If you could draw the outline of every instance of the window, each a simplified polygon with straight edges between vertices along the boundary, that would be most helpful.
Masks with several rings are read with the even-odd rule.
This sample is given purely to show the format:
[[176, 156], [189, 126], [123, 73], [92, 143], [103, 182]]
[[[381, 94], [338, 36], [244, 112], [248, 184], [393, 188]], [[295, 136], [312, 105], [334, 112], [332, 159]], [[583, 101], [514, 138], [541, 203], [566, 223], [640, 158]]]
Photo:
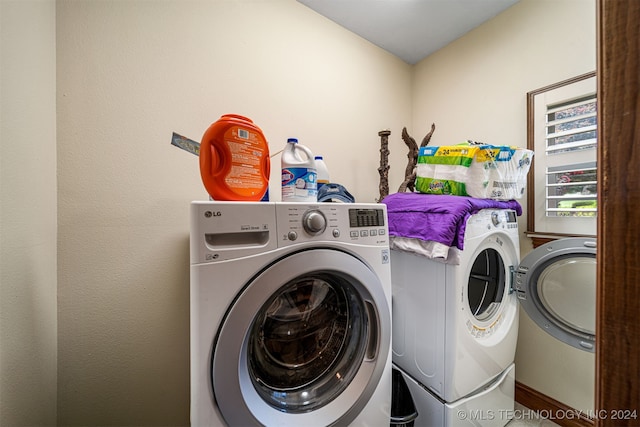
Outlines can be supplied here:
[[596, 158], [597, 136], [597, 122], [596, 118], [597, 104], [595, 71], [584, 75], [527, 93], [528, 111], [528, 148], [535, 151], [534, 163], [528, 177], [528, 213], [527, 234], [534, 237], [596, 236], [597, 196], [597, 163]]

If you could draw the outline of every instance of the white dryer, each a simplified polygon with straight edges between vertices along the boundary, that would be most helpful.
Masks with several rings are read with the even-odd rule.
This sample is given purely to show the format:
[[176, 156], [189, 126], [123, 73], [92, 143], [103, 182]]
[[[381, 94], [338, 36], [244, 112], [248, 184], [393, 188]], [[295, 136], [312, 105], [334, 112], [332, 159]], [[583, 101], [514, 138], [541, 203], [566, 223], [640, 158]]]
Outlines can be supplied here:
[[198, 426], [248, 426], [253, 425], [308, 426], [348, 425], [385, 426], [389, 424], [391, 392], [391, 291], [386, 206], [379, 204], [315, 204], [259, 202], [193, 202], [191, 206], [190, 263], [191, 285], [191, 424]]
[[469, 414], [493, 414], [494, 420], [484, 420], [482, 426], [502, 426], [509, 420], [498, 415], [513, 410], [515, 373], [514, 362], [518, 328], [518, 301], [510, 285], [519, 263], [519, 242], [516, 212], [508, 209], [483, 209], [468, 218], [459, 264], [449, 264], [432, 260], [413, 253], [391, 250], [393, 295], [393, 359], [395, 367], [400, 371], [412, 393], [417, 412], [416, 426], [473, 425], [477, 420], [464, 418]]
[[459, 263], [444, 263], [405, 251], [392, 250], [393, 320], [394, 403], [392, 417], [397, 424], [407, 424], [412, 420], [415, 427], [448, 426], [472, 426], [495, 427], [506, 425], [514, 408], [515, 367], [514, 363], [518, 328], [518, 311], [521, 304], [529, 316], [546, 332], [565, 343], [584, 351], [593, 352], [595, 344], [595, 274], [596, 242], [591, 238], [566, 238], [545, 244], [533, 251], [520, 262], [518, 229], [515, 211], [508, 209], [483, 209], [469, 217], [466, 223], [464, 249], [459, 254]]

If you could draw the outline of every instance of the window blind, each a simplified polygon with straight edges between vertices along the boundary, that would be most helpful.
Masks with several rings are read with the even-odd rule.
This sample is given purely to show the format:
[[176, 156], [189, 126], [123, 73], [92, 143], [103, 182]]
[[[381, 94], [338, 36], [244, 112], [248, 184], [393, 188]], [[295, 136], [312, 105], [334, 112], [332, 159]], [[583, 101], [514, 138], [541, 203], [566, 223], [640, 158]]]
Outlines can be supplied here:
[[[597, 213], [597, 166], [595, 161], [597, 140], [596, 105], [596, 94], [590, 94], [579, 98], [547, 106], [546, 123], [545, 162], [546, 162], [545, 213], [546, 217], [595, 217]], [[578, 159], [584, 162], [575, 163]]]

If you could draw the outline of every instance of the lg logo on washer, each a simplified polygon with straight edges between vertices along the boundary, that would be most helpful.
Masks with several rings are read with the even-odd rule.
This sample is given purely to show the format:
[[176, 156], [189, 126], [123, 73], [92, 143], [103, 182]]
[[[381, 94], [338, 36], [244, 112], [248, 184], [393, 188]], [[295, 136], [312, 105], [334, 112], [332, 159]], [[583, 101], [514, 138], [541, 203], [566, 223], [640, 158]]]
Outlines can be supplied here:
[[218, 211], [213, 212], [211, 211], [205, 211], [204, 216], [207, 218], [215, 217], [219, 217], [222, 216], [222, 212]]

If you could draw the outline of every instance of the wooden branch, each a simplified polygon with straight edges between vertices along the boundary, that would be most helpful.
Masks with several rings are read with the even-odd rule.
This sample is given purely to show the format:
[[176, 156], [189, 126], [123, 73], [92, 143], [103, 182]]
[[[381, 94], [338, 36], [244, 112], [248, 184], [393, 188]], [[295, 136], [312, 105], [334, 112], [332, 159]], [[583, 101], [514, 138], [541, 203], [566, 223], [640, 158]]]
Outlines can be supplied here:
[[[408, 161], [405, 171], [405, 179], [399, 188], [397, 192], [405, 192], [408, 188], [411, 192], [415, 191], [416, 169], [417, 161], [419, 153], [419, 148], [414, 140], [408, 133], [405, 126], [402, 132], [402, 139], [408, 147], [409, 151], [407, 155]], [[431, 124], [431, 130], [423, 139], [420, 146], [421, 147], [427, 146], [435, 130], [435, 124]]]
[[405, 179], [399, 188], [397, 192], [405, 192], [408, 188], [412, 191], [414, 191], [414, 181], [412, 181], [410, 177], [411, 177], [416, 166], [419, 149], [416, 142], [414, 138], [409, 135], [405, 126], [402, 131], [402, 138], [405, 143], [409, 149], [407, 156], [408, 159], [406, 168], [405, 169]]
[[391, 133], [389, 130], [382, 130], [377, 134], [381, 137], [380, 160], [380, 166], [378, 169], [380, 177], [380, 181], [379, 188], [380, 196], [377, 201], [380, 202], [387, 196], [389, 192], [388, 173], [390, 167], [389, 164], [388, 159], [390, 152], [388, 146], [388, 138]]
[[428, 145], [435, 130], [435, 124], [432, 123], [430, 132], [424, 137], [420, 147], [424, 147]]

